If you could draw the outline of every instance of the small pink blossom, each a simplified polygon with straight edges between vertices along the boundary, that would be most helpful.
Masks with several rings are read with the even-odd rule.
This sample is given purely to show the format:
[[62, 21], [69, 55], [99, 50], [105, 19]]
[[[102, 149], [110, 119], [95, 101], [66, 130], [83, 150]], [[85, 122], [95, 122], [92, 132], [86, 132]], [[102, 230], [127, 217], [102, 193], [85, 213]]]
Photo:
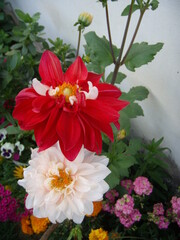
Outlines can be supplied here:
[[115, 212], [116, 216], [119, 216], [119, 212], [121, 212], [125, 214], [129, 214], [133, 211], [134, 205], [134, 199], [129, 195], [125, 194], [122, 198], [117, 200], [115, 207]]
[[121, 181], [121, 186], [122, 186], [127, 190], [128, 194], [131, 194], [134, 188], [132, 180], [128, 179], [124, 180]]
[[173, 196], [171, 200], [172, 208], [174, 213], [178, 214], [179, 211], [180, 213], [180, 198], [178, 198], [175, 196]]
[[169, 225], [169, 221], [166, 217], [162, 216], [159, 216], [158, 228], [161, 229], [167, 229]]
[[150, 195], [152, 192], [153, 187], [152, 185], [146, 177], [140, 176], [141, 177], [137, 177], [133, 183], [134, 187], [134, 190], [136, 194], [141, 195]]
[[158, 204], [154, 204], [153, 209], [153, 214], [157, 216], [164, 215], [164, 208], [162, 203], [156, 203]]

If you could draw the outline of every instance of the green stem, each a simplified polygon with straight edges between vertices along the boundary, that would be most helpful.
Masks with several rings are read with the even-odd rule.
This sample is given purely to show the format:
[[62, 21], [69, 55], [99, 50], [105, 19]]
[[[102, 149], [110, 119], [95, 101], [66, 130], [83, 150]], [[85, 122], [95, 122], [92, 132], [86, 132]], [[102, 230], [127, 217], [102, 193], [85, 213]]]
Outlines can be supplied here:
[[81, 32], [82, 30], [80, 26], [79, 25], [79, 30], [78, 43], [76, 55], [76, 58], [79, 54], [80, 45], [81, 37]]
[[116, 60], [114, 54], [112, 42], [111, 33], [109, 20], [108, 5], [107, 3], [105, 8], [106, 12], [106, 19], [108, 32], [109, 40], [111, 54], [113, 59], [113, 63], [116, 64]]
[[120, 50], [119, 56], [117, 61], [115, 65], [113, 76], [111, 82], [112, 85], [114, 85], [116, 80], [117, 74], [119, 69], [122, 56], [126, 40], [128, 31], [129, 29], [129, 27], [131, 19], [133, 6], [135, 0], [131, 0], [131, 3], [129, 12], [127, 21], [124, 34]]
[[147, 8], [149, 1], [148, 1], [145, 7], [140, 13], [140, 14], [136, 28], [131, 41], [127, 50], [120, 64], [121, 65], [123, 65], [124, 64], [128, 54], [133, 44], [135, 39], [141, 23], [143, 17], [145, 12], [147, 9]]

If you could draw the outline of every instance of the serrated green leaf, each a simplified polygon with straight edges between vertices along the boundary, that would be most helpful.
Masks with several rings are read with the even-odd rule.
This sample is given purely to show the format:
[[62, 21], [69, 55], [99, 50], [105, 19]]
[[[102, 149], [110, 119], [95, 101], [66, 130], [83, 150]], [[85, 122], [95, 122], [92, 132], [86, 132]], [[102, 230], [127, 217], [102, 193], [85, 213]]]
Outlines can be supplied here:
[[122, 111], [130, 118], [136, 118], [138, 116], [144, 116], [143, 110], [139, 104], [135, 103], [130, 103], [126, 108], [121, 111], [122, 113]]
[[126, 153], [121, 153], [123, 154], [119, 154], [117, 157], [117, 163], [118, 161], [117, 166], [118, 164], [119, 168], [128, 168], [132, 166], [137, 163], [136, 159], [134, 159], [136, 158], [130, 155], [126, 155]]
[[[126, 77], [126, 75], [120, 72], [118, 72], [116, 80], [116, 83], [120, 84]], [[106, 82], [111, 83], [112, 78], [113, 74], [113, 72], [111, 72], [108, 76], [106, 80]]]
[[[95, 32], [88, 32], [88, 33], [84, 35], [86, 42], [85, 49], [86, 55], [90, 56], [91, 61], [91, 70], [93, 70], [92, 68], [95, 67], [96, 67], [97, 70], [97, 65], [99, 65], [99, 66], [98, 70], [103, 69], [113, 63], [113, 59], [111, 54], [110, 47], [108, 40], [104, 37], [101, 38], [97, 36]], [[115, 57], [117, 57], [119, 53], [119, 49], [118, 51], [117, 47], [113, 46], [114, 53]]]
[[[132, 5], [128, 5], [123, 11], [121, 15], [122, 16], [128, 16], [130, 10], [130, 6]], [[139, 5], [134, 4], [132, 9], [132, 13], [141, 8], [138, 6]]]
[[152, 2], [150, 4], [152, 10], [153, 10], [157, 9], [159, 5], [159, 1], [157, 0], [152, 0]]
[[136, 100], [141, 101], [147, 98], [149, 93], [148, 89], [142, 86], [139, 86], [131, 88], [129, 92], [127, 93], [122, 93], [121, 98], [124, 100], [126, 100], [130, 102], [134, 102]]
[[4, 115], [5, 117], [9, 122], [10, 123], [13, 125], [15, 125], [15, 121], [12, 116], [9, 112], [5, 112]]
[[135, 68], [137, 68], [143, 65], [147, 64], [153, 60], [155, 55], [162, 49], [163, 45], [163, 43], [159, 43], [152, 45], [148, 45], [148, 43], [144, 42], [140, 43], [137, 43], [133, 44], [131, 49], [125, 61], [125, 65], [127, 68], [127, 69], [131, 71], [135, 71]]

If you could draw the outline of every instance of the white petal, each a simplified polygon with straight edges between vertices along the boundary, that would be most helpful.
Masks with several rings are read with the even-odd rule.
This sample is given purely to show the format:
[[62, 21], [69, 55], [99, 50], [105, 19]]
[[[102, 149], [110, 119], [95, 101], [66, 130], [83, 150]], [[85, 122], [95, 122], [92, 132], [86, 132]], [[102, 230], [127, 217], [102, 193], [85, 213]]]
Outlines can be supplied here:
[[39, 95], [46, 96], [46, 93], [49, 88], [49, 86], [43, 84], [35, 78], [35, 79], [32, 80], [32, 85], [34, 89]]

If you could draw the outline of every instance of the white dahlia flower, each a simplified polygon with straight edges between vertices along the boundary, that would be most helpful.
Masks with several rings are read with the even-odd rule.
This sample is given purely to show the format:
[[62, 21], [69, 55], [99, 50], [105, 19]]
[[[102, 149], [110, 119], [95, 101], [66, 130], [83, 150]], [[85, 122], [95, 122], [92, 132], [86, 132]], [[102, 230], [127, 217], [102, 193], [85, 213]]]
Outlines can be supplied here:
[[103, 195], [109, 188], [108, 184], [103, 179], [110, 174], [110, 170], [106, 167], [108, 163], [108, 158], [104, 156], [97, 156], [93, 153], [83, 148], [80, 151], [76, 159], [72, 162], [67, 160], [62, 153], [58, 145], [55, 145], [39, 153], [37, 149], [33, 150], [31, 158], [29, 162], [30, 166], [24, 169], [24, 179], [18, 181], [19, 185], [23, 186], [28, 194], [26, 201], [26, 209], [33, 209], [33, 215], [40, 218], [48, 217], [51, 223], [62, 222], [66, 219], [71, 219], [76, 223], [81, 223], [86, 214], [90, 215], [93, 211], [93, 202], [102, 200]]

